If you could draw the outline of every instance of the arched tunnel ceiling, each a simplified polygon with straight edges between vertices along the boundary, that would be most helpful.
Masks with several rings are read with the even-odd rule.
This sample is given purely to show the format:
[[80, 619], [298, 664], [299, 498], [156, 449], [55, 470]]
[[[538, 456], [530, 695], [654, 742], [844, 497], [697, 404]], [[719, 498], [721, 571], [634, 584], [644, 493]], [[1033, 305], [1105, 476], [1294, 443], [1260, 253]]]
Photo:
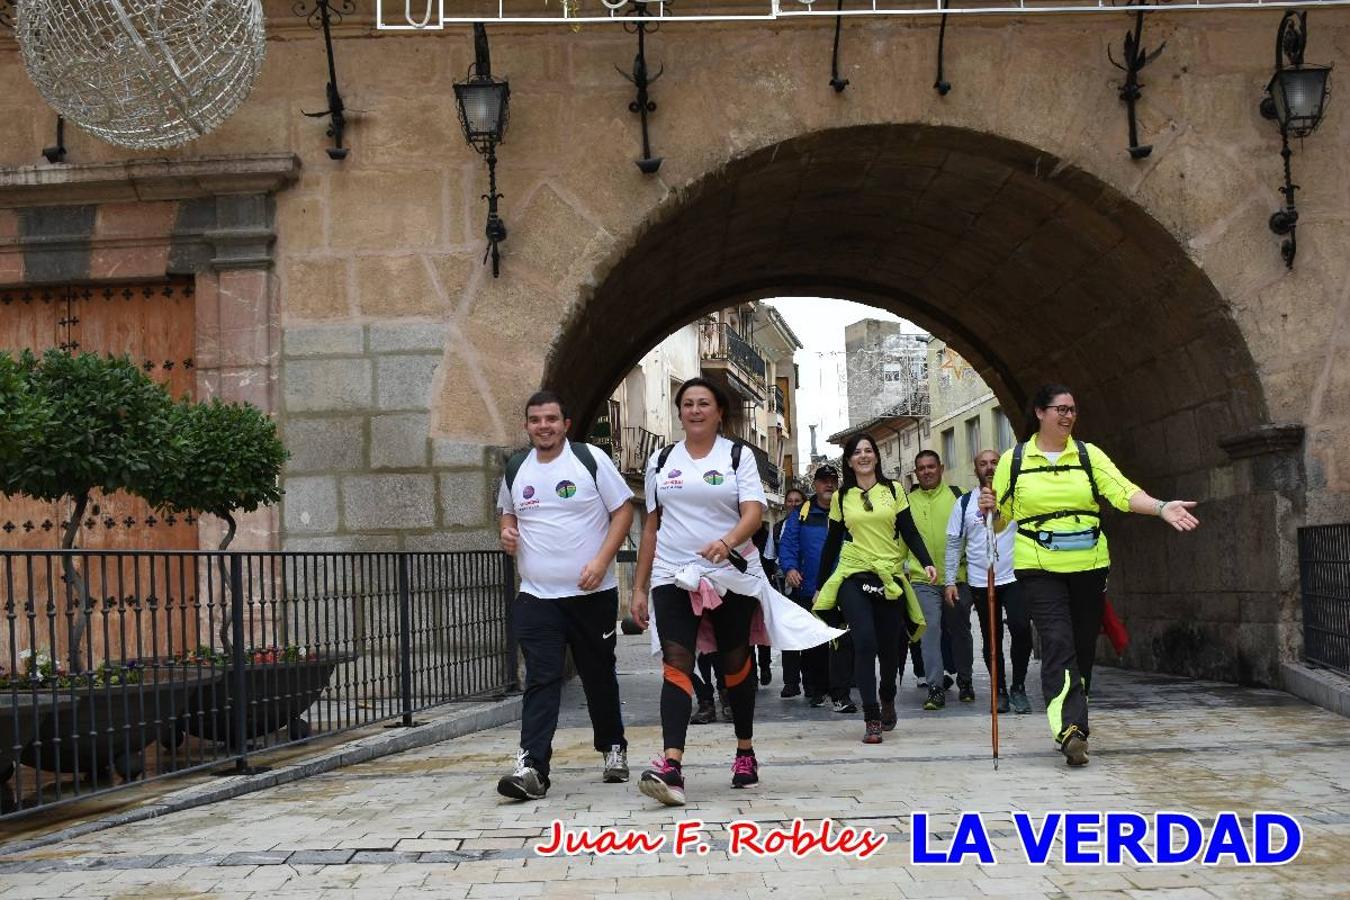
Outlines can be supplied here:
[[1011, 409], [1020, 409], [1037, 384], [1049, 380], [1068, 382], [1087, 411], [1082, 428], [1094, 438], [1115, 440], [1125, 456], [1178, 415], [1187, 416], [1188, 448], [1164, 467], [1174, 474], [1214, 463], [1220, 456], [1215, 439], [1266, 420], [1265, 405], [1250, 354], [1221, 297], [1172, 236], [1143, 210], [1097, 178], [1026, 145], [963, 129], [895, 124], [815, 132], [736, 160], [682, 192], [616, 257], [611, 269], [563, 328], [547, 363], [545, 383], [567, 388], [582, 413], [592, 412], [645, 351], [697, 315], [732, 301], [780, 294], [833, 296], [879, 305], [932, 330], [965, 354]]

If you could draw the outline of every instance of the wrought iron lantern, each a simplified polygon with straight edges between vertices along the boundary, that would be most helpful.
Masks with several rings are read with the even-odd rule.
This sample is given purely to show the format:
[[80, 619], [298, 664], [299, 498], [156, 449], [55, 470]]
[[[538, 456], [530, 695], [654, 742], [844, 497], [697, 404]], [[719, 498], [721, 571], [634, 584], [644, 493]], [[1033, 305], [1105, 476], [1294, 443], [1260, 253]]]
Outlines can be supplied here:
[[1285, 184], [1280, 190], [1285, 199], [1285, 206], [1271, 215], [1268, 225], [1274, 233], [1286, 237], [1281, 246], [1281, 254], [1288, 268], [1292, 269], [1297, 250], [1296, 229], [1299, 216], [1295, 201], [1295, 193], [1300, 187], [1292, 182], [1290, 136], [1304, 138], [1314, 131], [1322, 119], [1330, 89], [1330, 66], [1305, 66], [1303, 60], [1307, 37], [1307, 12], [1286, 11], [1277, 32], [1275, 70], [1260, 106], [1261, 115], [1278, 122], [1281, 134]]
[[499, 276], [499, 244], [506, 239], [507, 231], [498, 213], [498, 201], [502, 195], [497, 191], [495, 171], [497, 145], [502, 142], [509, 118], [510, 88], [507, 80], [493, 77], [491, 73], [489, 46], [485, 27], [480, 23], [474, 23], [475, 61], [466, 80], [454, 84], [459, 120], [466, 142], [486, 158], [489, 172], [489, 192], [482, 197], [490, 203], [485, 233], [489, 244], [483, 262], [491, 256], [494, 278]]

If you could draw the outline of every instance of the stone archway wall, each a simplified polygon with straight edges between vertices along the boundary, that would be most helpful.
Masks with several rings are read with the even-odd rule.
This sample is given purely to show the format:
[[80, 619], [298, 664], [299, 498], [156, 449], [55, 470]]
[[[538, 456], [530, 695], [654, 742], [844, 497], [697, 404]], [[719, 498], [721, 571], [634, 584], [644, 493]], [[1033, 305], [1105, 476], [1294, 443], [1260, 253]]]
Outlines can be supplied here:
[[[1277, 15], [1209, 12], [1151, 14], [1146, 39], [1168, 50], [1145, 71], [1140, 127], [1155, 153], [1143, 163], [1128, 159], [1118, 79], [1104, 52], [1130, 24], [1126, 16], [960, 19], [947, 32], [948, 97], [932, 92], [936, 21], [849, 20], [841, 49], [849, 90], [838, 96], [827, 85], [832, 22], [741, 25], [668, 25], [648, 43], [649, 62], [667, 71], [654, 90], [653, 145], [666, 160], [657, 177], [641, 176], [631, 87], [613, 68], [631, 66], [635, 39], [617, 29], [492, 28], [493, 69], [511, 77], [512, 120], [499, 171], [509, 234], [500, 280], [482, 267], [483, 163], [459, 138], [448, 85], [467, 70], [472, 45], [467, 30], [392, 36], [353, 16], [337, 33], [338, 68], [348, 109], [351, 156], [340, 164], [325, 157], [324, 123], [299, 116], [323, 106], [323, 42], [280, 0], [268, 0], [269, 56], [255, 93], [219, 132], [170, 155], [293, 153], [305, 161], [297, 184], [276, 196], [275, 292], [280, 338], [278, 410], [296, 454], [282, 515], [283, 546], [300, 548], [491, 547], [492, 448], [516, 442], [520, 403], [547, 375], [562, 372], [593, 397], [666, 321], [673, 325], [722, 300], [681, 283], [724, 238], [678, 224], [692, 210], [712, 228], [736, 229], [737, 190], [772, 199], [783, 220], [740, 247], [762, 263], [709, 290], [756, 295], [784, 288], [839, 293], [901, 310], [948, 337], [978, 364], [1011, 407], [1046, 370], [1070, 370], [1112, 451], [1153, 490], [1200, 496], [1215, 527], [1191, 542], [1164, 541], [1152, 522], [1114, 523], [1121, 562], [1114, 584], [1135, 635], [1130, 664], [1275, 683], [1276, 661], [1298, 647], [1294, 527], [1350, 517], [1350, 367], [1337, 362], [1350, 346], [1350, 161], [1350, 117], [1334, 104], [1320, 131], [1294, 150], [1300, 213], [1298, 268], [1286, 272], [1265, 221], [1279, 201], [1278, 135], [1256, 110], [1269, 70]], [[49, 141], [53, 119], [27, 81], [13, 44], [0, 43], [0, 166], [29, 166]], [[1006, 332], [1017, 300], [1081, 296], [1074, 342], [1053, 342], [1053, 327]], [[888, 251], [855, 265], [850, 281], [828, 252], [777, 265], [769, 241], [844, 252], [889, 227]], [[1309, 60], [1341, 62], [1350, 46], [1350, 11], [1314, 10]], [[69, 131], [70, 161], [93, 164], [130, 155]], [[866, 210], [849, 198], [884, 186], [909, 230], [898, 231], [892, 208]], [[789, 199], [792, 171], [773, 162], [774, 147], [817, 173]], [[789, 200], [837, 217], [828, 224], [792, 221]]]

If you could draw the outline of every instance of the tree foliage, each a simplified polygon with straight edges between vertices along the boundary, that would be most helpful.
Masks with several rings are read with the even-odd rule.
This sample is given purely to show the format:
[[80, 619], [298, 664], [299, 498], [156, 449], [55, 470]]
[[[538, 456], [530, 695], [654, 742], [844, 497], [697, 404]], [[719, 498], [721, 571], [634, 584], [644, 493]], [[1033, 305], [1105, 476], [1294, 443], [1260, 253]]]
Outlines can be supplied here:
[[230, 520], [235, 511], [250, 512], [280, 500], [279, 476], [288, 454], [278, 436], [275, 422], [255, 406], [222, 402], [218, 397], [206, 403], [183, 401], [174, 405], [168, 418], [167, 453], [173, 464], [160, 467], [145, 486], [144, 497], [158, 509], [174, 512], [202, 511]]

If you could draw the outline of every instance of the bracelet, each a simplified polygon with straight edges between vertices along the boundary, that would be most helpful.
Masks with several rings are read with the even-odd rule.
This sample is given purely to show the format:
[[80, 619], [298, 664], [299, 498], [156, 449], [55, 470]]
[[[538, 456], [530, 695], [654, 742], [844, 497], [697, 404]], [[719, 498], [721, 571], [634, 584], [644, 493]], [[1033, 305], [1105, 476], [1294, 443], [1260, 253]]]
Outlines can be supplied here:
[[1165, 501], [1157, 500], [1156, 503], [1156, 515], [1161, 518], [1167, 505], [1168, 505], [1173, 501]]

